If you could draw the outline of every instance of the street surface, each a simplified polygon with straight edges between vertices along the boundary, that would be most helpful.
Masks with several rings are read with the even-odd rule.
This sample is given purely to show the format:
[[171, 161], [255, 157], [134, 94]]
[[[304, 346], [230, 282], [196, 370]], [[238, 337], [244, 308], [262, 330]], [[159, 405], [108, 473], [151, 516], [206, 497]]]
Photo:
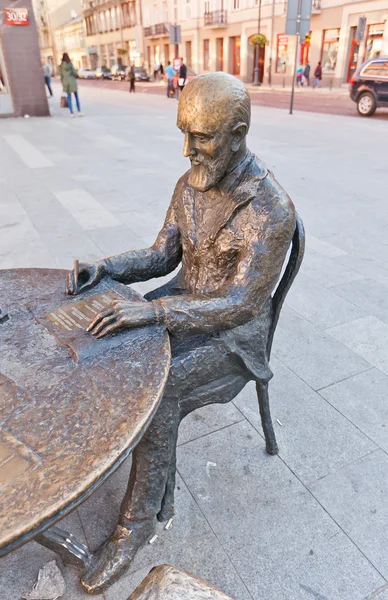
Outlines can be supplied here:
[[[298, 111], [292, 117], [284, 110], [254, 105], [248, 144], [266, 163], [292, 197], [307, 229], [307, 250], [302, 269], [286, 301], [276, 334], [272, 364], [274, 375], [270, 388], [272, 414], [281, 454], [276, 457], [266, 456], [254, 386], [250, 383], [233, 403], [208, 407], [189, 416], [180, 429], [175, 521], [171, 531], [159, 527], [159, 539], [139, 552], [128, 574], [101, 597], [105, 600], [125, 600], [153, 565], [169, 562], [211, 582], [237, 600], [388, 600], [388, 219], [387, 123], [380, 119], [366, 119]], [[131, 95], [91, 82], [80, 86], [81, 103], [87, 117], [70, 120], [68, 110], [59, 108], [60, 89], [57, 84], [52, 102], [53, 119], [0, 120], [0, 268], [36, 266], [71, 268], [74, 258], [88, 261], [151, 244], [163, 220], [175, 183], [189, 165], [182, 155], [182, 136], [175, 126], [177, 102], [151, 93]], [[95, 549], [115, 525], [130, 466], [128, 461], [104, 486], [60, 524]], [[40, 567], [54, 557], [52, 553], [32, 542], [0, 561], [0, 600], [17, 600], [32, 587]], [[88, 597], [79, 585], [77, 573], [59, 563], [68, 587], [63, 600], [84, 600]], [[158, 284], [154, 282], [135, 286], [143, 292]]]
[[[348, 87], [344, 88], [329, 90], [329, 88], [315, 89], [305, 87], [295, 88], [294, 111], [301, 111], [349, 116], [354, 116], [360, 120], [355, 103], [350, 100]], [[291, 90], [287, 88], [278, 87], [271, 89], [266, 86], [259, 88], [248, 86], [253, 105], [264, 106], [289, 110]], [[128, 93], [129, 86], [128, 82], [109, 81], [81, 80], [80, 84], [81, 88], [86, 87], [101, 89], [113, 89]], [[162, 82], [136, 83], [136, 92], [166, 96], [166, 85]], [[388, 109], [378, 109], [372, 119], [388, 120]]]

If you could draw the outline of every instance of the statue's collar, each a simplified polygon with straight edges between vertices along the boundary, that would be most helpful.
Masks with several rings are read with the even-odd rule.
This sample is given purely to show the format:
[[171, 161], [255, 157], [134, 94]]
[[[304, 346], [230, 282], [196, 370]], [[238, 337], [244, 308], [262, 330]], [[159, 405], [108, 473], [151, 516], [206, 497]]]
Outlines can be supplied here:
[[[267, 170], [263, 163], [257, 159], [255, 155], [248, 150], [247, 151], [243, 159], [230, 171], [224, 177], [217, 186], [221, 193], [232, 193], [236, 191], [238, 196], [238, 188], [247, 172], [252, 171], [251, 176], [257, 181], [263, 179], [267, 176]], [[251, 169], [250, 168], [255, 162], [255, 168]]]

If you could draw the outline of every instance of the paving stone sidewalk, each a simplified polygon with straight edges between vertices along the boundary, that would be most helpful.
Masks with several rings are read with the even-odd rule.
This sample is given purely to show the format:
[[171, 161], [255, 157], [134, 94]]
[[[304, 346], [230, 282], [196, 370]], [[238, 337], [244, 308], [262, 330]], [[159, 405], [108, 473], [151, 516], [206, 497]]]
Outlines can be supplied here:
[[[289, 116], [286, 111], [254, 106], [249, 147], [265, 160], [294, 200], [307, 229], [307, 253], [300, 275], [289, 295], [276, 334], [272, 364], [275, 375], [270, 388], [274, 422], [280, 448], [279, 457], [266, 456], [253, 385], [248, 385], [232, 404], [208, 407], [191, 415], [181, 426], [178, 456], [177, 513], [172, 530], [160, 529], [157, 541], [140, 551], [129, 573], [103, 595], [104, 600], [125, 600], [151, 567], [166, 561], [200, 576], [238, 600], [388, 600], [388, 213], [387, 124], [381, 121], [302, 113]], [[52, 119], [0, 120], [0, 268], [31, 266], [70, 268], [74, 258], [90, 260], [151, 244], [162, 222], [176, 181], [188, 166], [182, 155], [182, 136], [175, 126], [176, 101], [154, 96], [125, 94], [111, 90], [83, 88], [81, 100], [87, 117], [71, 120], [59, 105], [59, 90], [56, 86]], [[115, 524], [130, 466], [128, 462], [86, 502], [61, 523], [95, 549]], [[33, 585], [40, 567], [54, 555], [33, 542], [0, 560], [0, 600], [17, 600]], [[88, 597], [79, 584], [77, 573], [60, 565], [68, 585], [64, 600], [83, 600]], [[156, 283], [137, 285], [143, 293]]]

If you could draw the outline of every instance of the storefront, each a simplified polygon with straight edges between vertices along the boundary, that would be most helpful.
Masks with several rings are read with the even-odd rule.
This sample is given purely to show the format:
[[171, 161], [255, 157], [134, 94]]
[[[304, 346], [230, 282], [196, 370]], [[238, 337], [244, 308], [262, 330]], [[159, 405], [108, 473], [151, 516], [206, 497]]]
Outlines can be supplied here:
[[340, 28], [336, 28], [334, 29], [327, 29], [323, 31], [322, 45], [321, 56], [321, 60], [322, 70], [323, 74], [334, 74], [336, 69], [339, 46], [340, 34]]
[[288, 36], [283, 34], [277, 34], [276, 61], [276, 67], [275, 71], [279, 74], [284, 74], [287, 72], [288, 56]]

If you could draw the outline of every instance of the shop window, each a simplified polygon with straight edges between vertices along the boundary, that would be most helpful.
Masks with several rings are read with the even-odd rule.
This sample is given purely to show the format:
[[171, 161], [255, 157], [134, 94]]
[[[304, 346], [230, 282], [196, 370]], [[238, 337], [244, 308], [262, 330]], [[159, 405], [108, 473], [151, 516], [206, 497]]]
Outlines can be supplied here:
[[277, 39], [277, 43], [276, 66], [276, 73], [285, 74], [287, 69], [288, 55], [288, 36], [283, 34], [278, 34]]
[[379, 57], [381, 53], [382, 49], [384, 29], [384, 24], [382, 23], [380, 24], [373, 24], [368, 26], [366, 41], [364, 61], [373, 58]]
[[210, 40], [208, 39], [204, 39], [203, 42], [203, 66], [204, 70], [209, 70], [210, 66]]
[[323, 40], [321, 57], [321, 61], [322, 69], [323, 73], [333, 73], [336, 67], [338, 52], [339, 45], [340, 29], [329, 29], [323, 31]]

